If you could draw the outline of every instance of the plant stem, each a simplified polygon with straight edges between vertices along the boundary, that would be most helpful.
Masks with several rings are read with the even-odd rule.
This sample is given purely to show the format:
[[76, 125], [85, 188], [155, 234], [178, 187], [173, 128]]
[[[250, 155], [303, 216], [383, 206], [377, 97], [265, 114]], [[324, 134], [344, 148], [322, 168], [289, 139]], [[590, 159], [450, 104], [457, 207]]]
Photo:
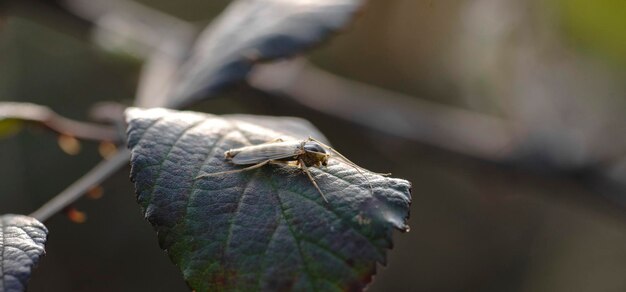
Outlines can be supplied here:
[[499, 118], [462, 109], [435, 103], [346, 79], [315, 67], [302, 58], [297, 58], [292, 60], [258, 65], [248, 77], [249, 83], [257, 89], [286, 97], [312, 109], [399, 137], [432, 145], [458, 153], [492, 161], [500, 161], [511, 154], [519, 138], [514, 125], [508, 121]]
[[91, 188], [99, 184], [122, 167], [128, 164], [130, 155], [130, 151], [126, 149], [123, 149], [108, 160], [104, 160], [97, 165], [86, 174], [67, 188], [30, 215], [40, 221], [45, 221], [55, 214], [59, 212], [77, 200]]
[[0, 119], [14, 119], [38, 123], [55, 132], [66, 135], [70, 135], [80, 139], [100, 141], [119, 141], [121, 137], [117, 130], [112, 127], [76, 121], [61, 116], [56, 113], [47, 107], [30, 103], [10, 102], [0, 102]]

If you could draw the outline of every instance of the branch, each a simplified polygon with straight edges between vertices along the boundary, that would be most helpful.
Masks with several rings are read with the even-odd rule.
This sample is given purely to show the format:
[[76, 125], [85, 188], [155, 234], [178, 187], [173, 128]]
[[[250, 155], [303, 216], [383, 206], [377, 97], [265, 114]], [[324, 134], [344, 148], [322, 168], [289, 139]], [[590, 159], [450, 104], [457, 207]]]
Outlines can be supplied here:
[[414, 141], [432, 145], [459, 153], [494, 161], [503, 159], [510, 155], [517, 138], [513, 125], [501, 119], [457, 108], [426, 101], [342, 78], [314, 67], [302, 58], [292, 60], [259, 65], [249, 76], [248, 81], [254, 88], [284, 96], [315, 110], [393, 135]]
[[[65, 4], [73, 12], [95, 23], [98, 28], [94, 37], [97, 43], [104, 45], [113, 43], [122, 49], [129, 51], [147, 59], [147, 63], [142, 70], [138, 87], [138, 97], [135, 101], [136, 106], [150, 106], [149, 101], [153, 100], [152, 96], [160, 92], [167, 83], [185, 55], [196, 31], [190, 24], [153, 9], [132, 1], [118, 0], [97, 1], [73, 0], [66, 0]], [[123, 166], [128, 164], [130, 153], [127, 149], [118, 153], [108, 160], [103, 160], [86, 174], [30, 215], [38, 220], [44, 221], [73, 203], [85, 194], [89, 189], [105, 180]], [[48, 116], [54, 118], [45, 120], [61, 121], [59, 117], [47, 108], [30, 105], [21, 109], [30, 110], [30, 114], [21, 116], [36, 117]], [[102, 113], [118, 113], [118, 106], [105, 106], [96, 108], [96, 115], [102, 118]], [[68, 126], [67, 119], [64, 119], [62, 124]], [[49, 128], [51, 123], [45, 123]]]
[[[98, 28], [95, 37], [96, 41], [102, 45], [110, 41], [147, 59], [148, 66], [144, 66], [139, 82], [137, 98], [135, 104], [142, 106], [148, 105], [146, 101], [156, 94], [167, 82], [180, 63], [186, 52], [195, 34], [195, 29], [189, 24], [138, 3], [121, 0], [98, 1], [68, 0], [64, 3], [75, 13], [94, 22]], [[82, 177], [30, 215], [41, 221], [45, 221], [83, 196], [90, 188], [97, 185], [128, 163], [130, 155], [129, 150], [123, 150], [108, 160], [104, 160]], [[37, 113], [39, 117], [52, 116], [54, 121], [59, 121], [60, 117], [47, 108], [32, 105], [35, 107], [23, 107]], [[118, 108], [104, 107], [97, 109], [107, 112], [115, 112]], [[31, 114], [23, 116], [34, 116]]]
[[76, 121], [61, 116], [56, 113], [47, 107], [29, 103], [5, 102], [0, 102], [0, 120], [5, 119], [13, 119], [31, 122], [38, 123], [58, 133], [68, 135], [87, 140], [104, 141], [120, 141], [120, 134], [112, 127]]
[[59, 194], [30, 215], [42, 222], [47, 220], [53, 215], [59, 212], [77, 200], [91, 188], [99, 184], [122, 167], [128, 164], [130, 154], [129, 150], [124, 149], [116, 154], [108, 160], [105, 160], [101, 162], [90, 171]]

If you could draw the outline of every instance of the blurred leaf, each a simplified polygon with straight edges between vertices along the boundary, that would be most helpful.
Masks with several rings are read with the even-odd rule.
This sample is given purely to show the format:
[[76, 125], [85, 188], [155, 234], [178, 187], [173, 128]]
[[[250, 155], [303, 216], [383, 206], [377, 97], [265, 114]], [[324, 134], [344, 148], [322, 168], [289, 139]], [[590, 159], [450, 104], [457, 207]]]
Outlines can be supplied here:
[[110, 158], [118, 152], [117, 145], [113, 143], [104, 141], [106, 142], [100, 142], [98, 149], [99, 155], [106, 159]]
[[62, 151], [69, 155], [78, 155], [80, 152], [82, 148], [80, 141], [74, 137], [66, 135], [60, 135], [57, 140], [58, 145]]
[[87, 219], [87, 214], [79, 210], [74, 207], [67, 207], [64, 211], [68, 219], [74, 223], [79, 224], [85, 223]]
[[300, 119], [256, 116], [219, 116], [190, 112], [179, 112], [161, 109], [144, 110], [132, 109], [127, 111], [129, 147], [132, 151], [132, 179], [135, 183], [139, 203], [157, 231], [161, 247], [168, 252], [172, 261], [180, 267], [187, 282], [196, 291], [231, 290], [279, 290], [360, 290], [369, 282], [376, 269], [376, 263], [385, 263], [387, 249], [392, 247], [392, 232], [394, 228], [406, 231], [410, 200], [410, 182], [366, 173], [374, 188], [372, 192], [366, 180], [353, 168], [331, 157], [328, 167], [309, 169], [330, 202], [326, 203], [308, 179], [297, 167], [268, 165], [252, 171], [194, 179], [201, 174], [240, 168], [225, 161], [224, 152], [232, 148], [263, 143], [280, 137], [284, 139], [299, 139], [318, 133], [308, 122]]
[[12, 136], [17, 133], [21, 130], [23, 126], [23, 122], [19, 120], [15, 119], [4, 119], [0, 118], [0, 138], [3, 138]]
[[626, 1], [606, 0], [589, 1], [583, 0], [559, 0], [564, 16], [564, 24], [568, 32], [570, 37], [580, 45], [605, 55], [626, 65]]
[[0, 291], [24, 291], [31, 274], [31, 269], [36, 266], [41, 256], [45, 253], [44, 248], [48, 231], [44, 225], [35, 219], [30, 217], [18, 215], [2, 215], [0, 218]]
[[190, 57], [181, 68], [177, 83], [172, 84], [167, 102], [159, 101], [158, 106], [168, 105], [174, 108], [180, 108], [214, 93], [226, 85], [244, 79], [255, 62], [291, 56], [324, 40], [329, 34], [344, 27], [364, 2], [359, 0], [239, 0], [233, 2], [209, 28], [204, 31], [197, 41]]

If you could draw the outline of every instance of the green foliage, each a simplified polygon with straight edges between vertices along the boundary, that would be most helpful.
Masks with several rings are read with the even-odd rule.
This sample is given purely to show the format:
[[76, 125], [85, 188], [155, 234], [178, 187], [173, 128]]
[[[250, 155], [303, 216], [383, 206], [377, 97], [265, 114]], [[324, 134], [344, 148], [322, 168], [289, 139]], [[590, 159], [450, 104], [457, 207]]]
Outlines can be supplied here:
[[376, 271], [376, 263], [385, 263], [387, 249], [392, 248], [392, 229], [408, 230], [406, 223], [409, 213], [411, 184], [407, 181], [366, 173], [373, 186], [373, 191], [361, 173], [332, 157], [328, 167], [311, 168], [311, 172], [329, 200], [326, 204], [307, 176], [296, 167], [285, 165], [267, 165], [255, 170], [195, 179], [198, 175], [240, 168], [225, 160], [224, 152], [233, 148], [264, 143], [279, 137], [285, 139], [299, 139], [318, 133], [309, 123], [301, 119], [254, 116], [219, 116], [190, 112], [178, 112], [161, 109], [131, 109], [127, 111], [129, 148], [132, 152], [132, 179], [135, 183], [138, 201], [147, 217], [157, 231], [161, 247], [168, 252], [172, 261], [179, 266], [188, 284], [196, 291], [235, 290], [307, 290], [338, 291], [363, 289]]
[[23, 127], [23, 122], [19, 120], [15, 119], [0, 119], [0, 138], [4, 138], [13, 136], [14, 135], [20, 131]]
[[563, 13], [563, 20], [570, 37], [580, 45], [616, 60], [626, 66], [626, 1], [614, 0], [599, 0], [595, 1], [577, 0], [558, 0], [561, 6]]

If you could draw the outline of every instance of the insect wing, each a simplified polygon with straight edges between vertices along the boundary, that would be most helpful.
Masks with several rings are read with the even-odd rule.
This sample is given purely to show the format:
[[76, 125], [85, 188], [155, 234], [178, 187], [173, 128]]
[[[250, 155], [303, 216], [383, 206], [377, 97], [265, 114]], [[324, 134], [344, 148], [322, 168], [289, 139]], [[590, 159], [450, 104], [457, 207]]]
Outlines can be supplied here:
[[269, 160], [277, 160], [292, 157], [303, 153], [300, 147], [301, 143], [296, 141], [290, 141], [288, 142], [281, 142], [261, 144], [262, 145], [249, 146], [232, 150], [237, 152], [232, 159], [232, 163], [240, 165], [253, 164], [263, 162]]

